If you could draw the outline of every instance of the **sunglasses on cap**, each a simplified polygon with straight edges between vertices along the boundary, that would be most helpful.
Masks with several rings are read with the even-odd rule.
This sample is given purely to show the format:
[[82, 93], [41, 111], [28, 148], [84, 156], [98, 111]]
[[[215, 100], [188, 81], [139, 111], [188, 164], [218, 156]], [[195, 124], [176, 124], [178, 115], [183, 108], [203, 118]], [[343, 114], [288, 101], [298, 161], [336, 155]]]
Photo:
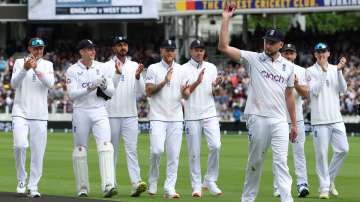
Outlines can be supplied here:
[[30, 46], [35, 47], [41, 46], [45, 46], [45, 44], [43, 40], [38, 38], [34, 38], [36, 39], [32, 39], [30, 42]]
[[329, 51], [328, 50], [328, 46], [326, 44], [322, 43], [317, 43], [319, 44], [316, 44], [314, 48], [315, 52], [322, 53]]

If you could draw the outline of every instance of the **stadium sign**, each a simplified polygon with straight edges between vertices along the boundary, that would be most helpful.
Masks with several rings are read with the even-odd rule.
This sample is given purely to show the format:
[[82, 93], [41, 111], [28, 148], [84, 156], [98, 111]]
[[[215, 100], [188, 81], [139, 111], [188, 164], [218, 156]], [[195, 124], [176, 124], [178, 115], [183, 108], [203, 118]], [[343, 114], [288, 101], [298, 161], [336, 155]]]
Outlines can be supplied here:
[[[360, 0], [232, 0], [232, 2], [235, 2], [237, 6], [237, 13], [292, 13], [306, 12], [329, 11], [351, 11], [360, 10]], [[164, 16], [169, 15], [176, 13], [178, 15], [201, 14], [220, 14], [225, 5], [225, 2], [230, 0], [182, 0], [170, 1], [164, 0], [163, 7], [169, 8], [161, 11], [160, 15]], [[176, 5], [170, 6], [171, 2]]]
[[90, 20], [113, 19], [158, 19], [158, 10], [156, 0], [28, 0], [28, 19], [31, 20]]

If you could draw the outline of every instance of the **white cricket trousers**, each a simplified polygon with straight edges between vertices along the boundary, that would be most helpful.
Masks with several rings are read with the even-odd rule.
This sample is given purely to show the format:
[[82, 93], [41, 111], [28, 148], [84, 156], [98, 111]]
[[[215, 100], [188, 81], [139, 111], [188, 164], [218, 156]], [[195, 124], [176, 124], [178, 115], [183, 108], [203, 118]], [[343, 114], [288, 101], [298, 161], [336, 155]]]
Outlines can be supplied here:
[[254, 115], [249, 115], [247, 122], [247, 126], [249, 130], [249, 146], [248, 153], [249, 151], [244, 186], [242, 196], [242, 202], [254, 202], [258, 193], [260, 180], [262, 172], [263, 162], [268, 148], [271, 144], [273, 155], [273, 159], [275, 178], [276, 183], [279, 188], [281, 202], [293, 202], [293, 199], [291, 195], [291, 189], [292, 179], [289, 172], [287, 161], [289, 138], [289, 130], [288, 123], [284, 120]]
[[[137, 151], [137, 146], [139, 130], [138, 125], [138, 117], [129, 117], [125, 118], [109, 118], [110, 122], [111, 130], [111, 141], [114, 147], [114, 164], [116, 168], [119, 153], [119, 149], [120, 137], [123, 139], [128, 169], [129, 176], [132, 184], [135, 184], [141, 181], [140, 170], [138, 162]], [[116, 183], [116, 178], [115, 181]]]
[[193, 191], [201, 191], [202, 180], [201, 179], [201, 165], [200, 161], [201, 141], [202, 131], [207, 139], [208, 147], [209, 151], [208, 158], [208, 165], [206, 174], [204, 180], [208, 182], [216, 182], [218, 178], [219, 170], [219, 159], [221, 143], [220, 138], [220, 130], [219, 121], [217, 117], [211, 117], [213, 118], [202, 119], [204, 120], [186, 121], [185, 123], [185, 127], [188, 150], [188, 154], [190, 170], [190, 174], [192, 186]]
[[107, 112], [105, 107], [100, 107], [98, 108], [74, 108], [73, 113], [72, 121], [74, 138], [74, 142], [75, 146], [79, 146], [88, 147], [88, 139], [91, 131], [92, 131], [96, 141], [96, 144], [99, 145], [105, 142], [111, 142], [111, 134], [110, 125]]
[[25, 167], [26, 159], [26, 150], [29, 145], [28, 136], [30, 133], [30, 149], [31, 153], [30, 170], [30, 175], [28, 185], [28, 190], [38, 190], [38, 184], [42, 175], [43, 167], [43, 161], [46, 147], [47, 139], [47, 121], [41, 120], [28, 120], [21, 117], [13, 117], [12, 123], [13, 125], [14, 152], [16, 167], [16, 172], [18, 181], [25, 183], [26, 181], [27, 175]]
[[[330, 183], [335, 181], [335, 179], [338, 174], [343, 162], [346, 157], [349, 150], [349, 145], [347, 139], [345, 126], [343, 122], [339, 122], [341, 123], [337, 123], [322, 125], [313, 125], [313, 141], [315, 150], [316, 164], [316, 171], [319, 179], [320, 191], [329, 191]], [[328, 167], [328, 147], [331, 143], [334, 152], [332, 159]]]
[[160, 157], [166, 148], [167, 159], [166, 180], [165, 178], [164, 188], [165, 192], [171, 193], [175, 192], [175, 188], [177, 177], [179, 158], [182, 140], [183, 122], [172, 122], [154, 121], [150, 121], [150, 158], [149, 181], [150, 184], [157, 183], [159, 176]]
[[[305, 132], [305, 128], [304, 121], [298, 121], [297, 123], [298, 131], [298, 135], [295, 142], [291, 143], [293, 155], [295, 170], [296, 177], [297, 181], [297, 185], [304, 184], [304, 183], [308, 184], [307, 173], [306, 159], [305, 157], [304, 146], [306, 137]], [[278, 188], [274, 179], [274, 188], [276, 189]]]

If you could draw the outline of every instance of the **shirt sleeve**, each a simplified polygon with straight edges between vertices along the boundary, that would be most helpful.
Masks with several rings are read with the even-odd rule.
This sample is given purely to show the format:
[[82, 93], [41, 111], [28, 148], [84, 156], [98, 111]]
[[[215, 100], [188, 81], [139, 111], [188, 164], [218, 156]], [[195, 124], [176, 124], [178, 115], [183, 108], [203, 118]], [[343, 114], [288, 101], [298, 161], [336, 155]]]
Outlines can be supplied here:
[[294, 71], [294, 65], [287, 80], [287, 87], [294, 87], [295, 74]]
[[68, 70], [65, 75], [66, 77], [66, 84], [68, 93], [71, 100], [75, 100], [82, 97], [83, 96], [88, 94], [89, 92], [86, 88], [82, 88], [78, 89], [77, 86], [77, 82], [74, 72]]
[[296, 75], [298, 79], [300, 87], [301, 86], [305, 86], [307, 85], [306, 76], [306, 71], [305, 69], [301, 69], [303, 70], [301, 71], [297, 74]]
[[20, 60], [16, 60], [14, 65], [11, 80], [11, 86], [14, 90], [15, 89], [20, 86], [20, 85], [25, 77], [27, 73], [27, 72], [23, 67], [21, 64]]
[[239, 63], [243, 64], [246, 70], [249, 71], [250, 71], [251, 64], [250, 66], [250, 64], [254, 61], [255, 61], [258, 55], [258, 53], [256, 52], [241, 50], [240, 51], [240, 55], [241, 57]]
[[146, 77], [145, 81], [146, 79], [145, 83], [148, 84], [156, 84], [156, 75], [154, 71], [153, 70], [153, 66], [150, 66], [147, 71], [146, 73]]
[[38, 78], [42, 83], [44, 85], [48, 88], [52, 88], [54, 85], [55, 81], [53, 67], [53, 63], [50, 62], [47, 67], [46, 70], [47, 71], [42, 72], [35, 69], [35, 73]]
[[347, 84], [345, 79], [342, 73], [342, 71], [337, 71], [338, 75], [338, 92], [341, 93], [345, 93], [347, 89]]
[[310, 71], [306, 71], [307, 76], [306, 74], [308, 85], [310, 90], [310, 94], [314, 96], [318, 96], [319, 94], [319, 93], [326, 82], [327, 74], [327, 72], [325, 72], [321, 71], [318, 77], [314, 75], [315, 74]]

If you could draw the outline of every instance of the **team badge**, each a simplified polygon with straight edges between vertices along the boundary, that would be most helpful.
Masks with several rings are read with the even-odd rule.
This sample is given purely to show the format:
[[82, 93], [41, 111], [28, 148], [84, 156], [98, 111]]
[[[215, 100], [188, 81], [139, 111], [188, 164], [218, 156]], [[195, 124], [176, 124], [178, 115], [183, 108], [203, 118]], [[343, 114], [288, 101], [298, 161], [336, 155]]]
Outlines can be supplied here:
[[286, 64], [283, 64], [282, 69], [282, 71], [286, 71]]
[[125, 79], [123, 74], [121, 74], [120, 77], [120, 81], [124, 81]]
[[100, 75], [100, 70], [98, 69], [96, 69], [96, 74], [99, 75]]
[[327, 78], [326, 83], [326, 84], [329, 88], [329, 80]]
[[70, 84], [71, 83], [71, 79], [69, 78], [67, 78], [66, 81], [67, 84]]
[[34, 72], [32, 79], [33, 82], [37, 81], [36, 80], [36, 74]]
[[317, 130], [314, 130], [314, 137], [318, 137], [318, 133]]
[[77, 72], [78, 76], [81, 76], [83, 73], [84, 72]]

